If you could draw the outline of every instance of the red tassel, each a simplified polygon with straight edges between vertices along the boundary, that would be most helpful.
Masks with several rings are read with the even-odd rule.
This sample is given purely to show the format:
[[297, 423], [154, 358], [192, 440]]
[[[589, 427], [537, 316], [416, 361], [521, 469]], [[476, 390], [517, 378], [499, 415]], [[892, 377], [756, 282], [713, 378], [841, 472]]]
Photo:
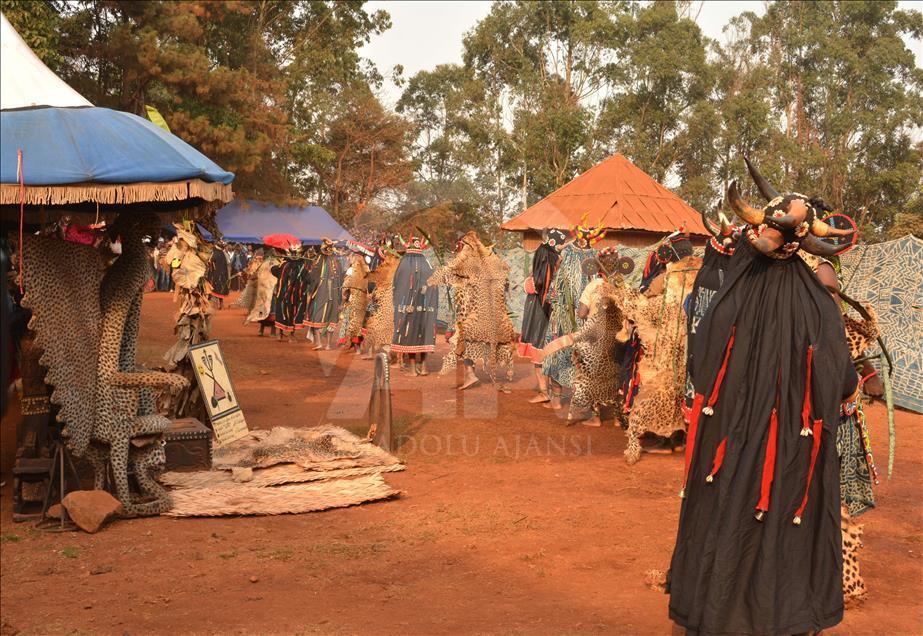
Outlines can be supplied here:
[[793, 519], [794, 525], [800, 525], [804, 511], [809, 499], [809, 491], [817, 458], [819, 451], [823, 426], [822, 420], [815, 420], [813, 424], [813, 440], [809, 470], [807, 476], [804, 496], [801, 504], [797, 510]]
[[714, 481], [714, 477], [718, 472], [722, 466], [725, 455], [727, 442], [727, 436], [721, 442], [716, 450], [715, 456], [713, 462], [712, 470], [706, 478], [706, 482], [710, 483]]
[[802, 412], [802, 422], [803, 426], [801, 436], [806, 436], [811, 434], [810, 423], [811, 399], [812, 359], [813, 361], [813, 346], [808, 346], [806, 365], [807, 365], [806, 380]]
[[778, 428], [777, 410], [774, 408], [771, 414], [769, 431], [766, 446], [761, 483], [761, 492], [759, 502], [755, 508], [758, 512], [757, 517], [760, 521], [763, 515], [769, 508], [771, 487], [773, 480], [776, 455], [776, 447]]
[[697, 431], [697, 426], [701, 411], [701, 406], [704, 400], [704, 394], [696, 393], [694, 399], [690, 421], [687, 433], [687, 438], [685, 452], [685, 463], [683, 489], [680, 494], [682, 498], [685, 494], [685, 489], [688, 478], [691, 462], [693, 455]]
[[736, 326], [732, 326], [730, 336], [726, 347], [722, 365], [719, 370], [717, 377], [706, 407], [703, 411], [706, 415], [712, 415], [714, 412], [713, 407], [717, 401], [722, 383], [727, 371], [727, 367], [734, 341]]

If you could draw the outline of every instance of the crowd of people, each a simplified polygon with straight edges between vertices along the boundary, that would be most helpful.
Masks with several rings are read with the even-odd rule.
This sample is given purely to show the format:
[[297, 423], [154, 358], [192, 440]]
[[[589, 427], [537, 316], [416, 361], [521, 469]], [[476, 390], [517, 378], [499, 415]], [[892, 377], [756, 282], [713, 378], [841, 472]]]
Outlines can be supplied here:
[[[266, 236], [262, 246], [204, 244], [194, 231], [177, 225], [175, 239], [146, 238], [152, 261], [150, 288], [184, 296], [179, 326], [188, 326], [172, 358], [183, 359], [190, 343], [208, 337], [207, 315], [236, 289], [248, 322], [284, 342], [303, 332], [317, 350], [340, 346], [367, 358], [384, 351], [410, 375], [427, 376], [427, 356], [435, 351], [441, 286], [455, 316], [447, 327], [442, 372], [463, 364], [462, 391], [479, 384], [478, 363], [501, 391], [512, 377], [514, 354], [531, 363], [536, 389], [529, 402], [554, 411], [569, 403], [567, 421], [599, 426], [610, 420], [645, 440], [645, 451], [683, 454], [683, 480], [679, 529], [667, 581], [672, 619], [693, 633], [805, 633], [837, 624], [844, 606], [843, 577], [858, 574], [840, 539], [841, 521], [874, 507], [877, 476], [859, 391], [880, 396], [882, 387], [864, 355], [878, 336], [878, 322], [871, 307], [854, 302], [840, 290], [838, 255], [848, 248], [850, 231], [824, 223], [825, 203], [799, 194], [781, 195], [748, 164], [758, 189], [769, 202], [762, 209], [749, 205], [732, 183], [725, 199], [741, 223], [702, 217], [711, 235], [701, 256], [682, 227], [652, 246], [637, 288], [626, 281], [636, 264], [612, 246], [598, 249], [606, 229], [587, 225], [545, 231], [524, 284], [526, 299], [518, 334], [507, 310], [510, 266], [472, 231], [460, 236], [448, 260], [432, 259], [426, 237], [390, 235], [371, 244], [352, 241], [339, 245], [327, 239], [309, 248], [290, 235]], [[64, 217], [52, 230], [64, 240], [91, 244], [115, 259], [120, 254], [119, 238], [107, 235], [104, 224], [79, 225]], [[631, 440], [625, 456], [635, 462]], [[853, 306], [859, 318], [842, 309]]]
[[[211, 257], [207, 265], [207, 279], [211, 287], [211, 295], [221, 309], [224, 301], [232, 291], [240, 291], [245, 285], [247, 267], [253, 256], [253, 247], [248, 245], [218, 241], [212, 245]], [[169, 238], [159, 237], [156, 244], [150, 246], [154, 272], [152, 291], [173, 291], [176, 285], [171, 274], [180, 264], [167, 257], [179, 238], [175, 235]]]
[[742, 224], [704, 219], [712, 235], [701, 258], [682, 228], [656, 244], [644, 265], [640, 289], [630, 287], [623, 275], [635, 266], [614, 248], [596, 249], [606, 230], [584, 225], [546, 231], [524, 286], [527, 295], [520, 334], [514, 332], [506, 306], [508, 266], [472, 232], [460, 238], [449, 261], [434, 267], [425, 255], [425, 239], [390, 237], [373, 248], [355, 244], [341, 250], [330, 242], [306, 251], [298, 244], [266, 246], [257, 251], [248, 285], [252, 319], [290, 339], [303, 328], [318, 348], [331, 348], [334, 340], [365, 355], [388, 350], [413, 374], [426, 375], [426, 356], [435, 350], [438, 285], [446, 285], [455, 316], [442, 370], [463, 362], [465, 373], [460, 389], [477, 385], [476, 363], [481, 362], [495, 383], [497, 369], [511, 362], [514, 351], [531, 362], [537, 387], [529, 401], [557, 411], [569, 395], [568, 420], [599, 426], [610, 417], [623, 426], [648, 431], [647, 450], [683, 454], [684, 468], [680, 525], [667, 582], [672, 619], [693, 633], [805, 633], [837, 624], [844, 608], [844, 558], [840, 520], [874, 507], [873, 484], [877, 479], [859, 396], [861, 382], [874, 395], [875, 379], [862, 371], [862, 356], [877, 335], [877, 322], [869, 307], [859, 306], [861, 321], [841, 311], [837, 257], [848, 245], [829, 240], [851, 233], [823, 223], [824, 203], [798, 194], [780, 195], [751, 168], [756, 183], [769, 202], [762, 210], [748, 205], [732, 184], [726, 199]]

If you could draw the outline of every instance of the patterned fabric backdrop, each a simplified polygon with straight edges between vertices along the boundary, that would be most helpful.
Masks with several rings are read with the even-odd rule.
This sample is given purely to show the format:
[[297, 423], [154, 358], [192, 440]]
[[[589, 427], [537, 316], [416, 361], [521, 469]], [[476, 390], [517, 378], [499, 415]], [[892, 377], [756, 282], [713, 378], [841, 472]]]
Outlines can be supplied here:
[[895, 405], [923, 414], [923, 240], [909, 235], [902, 238], [882, 243], [858, 246], [842, 258], [843, 276], [843, 289], [854, 299], [872, 304], [878, 313], [883, 339], [894, 362], [893, 388]]

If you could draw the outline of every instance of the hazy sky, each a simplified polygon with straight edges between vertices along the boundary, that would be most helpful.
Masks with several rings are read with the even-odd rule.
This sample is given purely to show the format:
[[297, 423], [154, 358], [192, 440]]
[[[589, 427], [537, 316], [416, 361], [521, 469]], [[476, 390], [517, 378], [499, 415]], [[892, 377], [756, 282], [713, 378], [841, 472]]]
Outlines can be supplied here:
[[[375, 38], [362, 49], [362, 54], [375, 62], [382, 73], [388, 75], [395, 64], [403, 64], [406, 79], [423, 69], [431, 69], [441, 63], [462, 63], [462, 41], [464, 34], [489, 12], [491, 2], [479, 0], [457, 1], [372, 1], [365, 6], [370, 11], [382, 8], [390, 12], [393, 27]], [[708, 37], [723, 41], [722, 29], [733, 16], [748, 10], [760, 14], [764, 12], [764, 2], [760, 0], [742, 1], [705, 1], [698, 17], [698, 23]], [[384, 100], [392, 106], [401, 92], [388, 81], [384, 88]], [[913, 47], [919, 64], [923, 57], [923, 44], [919, 40], [908, 44]], [[916, 2], [900, 2], [901, 8], [920, 7]]]

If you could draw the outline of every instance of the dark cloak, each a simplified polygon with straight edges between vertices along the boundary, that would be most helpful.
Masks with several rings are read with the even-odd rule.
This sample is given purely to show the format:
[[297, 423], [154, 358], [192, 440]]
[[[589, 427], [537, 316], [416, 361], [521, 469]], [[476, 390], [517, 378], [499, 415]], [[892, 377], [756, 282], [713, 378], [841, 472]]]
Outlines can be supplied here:
[[557, 266], [559, 255], [556, 249], [547, 243], [542, 243], [535, 252], [533, 258], [531, 276], [536, 293], [527, 294], [524, 304], [521, 334], [518, 350], [519, 355], [529, 357], [543, 348], [552, 307], [547, 298]]
[[433, 269], [424, 255], [420, 251], [408, 249], [401, 259], [393, 278], [393, 292], [395, 316], [391, 350], [400, 353], [422, 353], [433, 352], [435, 348], [435, 338], [436, 316], [438, 308], [438, 286], [426, 287], [426, 282], [432, 275]]
[[229, 265], [226, 253], [221, 249], [216, 247], [212, 250], [212, 254], [207, 267], [206, 278], [212, 288], [211, 295], [217, 297], [224, 298], [228, 296], [230, 289]]
[[318, 283], [307, 312], [307, 317], [304, 326], [312, 328], [333, 328], [338, 323], [341, 297], [341, 279], [338, 258], [333, 254], [322, 255], [316, 266]]
[[278, 280], [272, 302], [273, 312], [275, 316], [275, 326], [283, 331], [293, 331], [303, 328], [309, 299], [313, 294], [317, 286], [317, 277], [314, 272], [314, 265], [311, 260], [300, 258], [285, 259], [271, 270]]
[[[731, 258], [731, 254], [722, 252], [714, 247], [712, 240], [706, 243], [702, 265], [697, 274], [692, 286], [687, 307], [687, 344], [686, 351], [687, 355], [686, 366], [687, 378], [691, 378], [693, 365], [693, 349], [701, 321], [715, 295], [723, 284]], [[690, 390], [687, 397], [690, 401], [693, 397]]]
[[[836, 436], [841, 399], [856, 386], [839, 310], [829, 293], [801, 259], [771, 260], [741, 241], [732, 259], [724, 283], [699, 324], [695, 341], [693, 382], [696, 392], [686, 451], [687, 473], [676, 544], [668, 580], [670, 618], [696, 634], [792, 634], [828, 628], [842, 620], [843, 604], [839, 477]], [[810, 385], [808, 424], [814, 435], [802, 436], [805, 389]], [[762, 522], [754, 518], [757, 508], [766, 508]], [[765, 461], [770, 447], [775, 449], [775, 461]], [[813, 365], [808, 364], [809, 345], [813, 346]], [[714, 415], [708, 416], [701, 407], [711, 405]], [[721, 384], [717, 380], [723, 367], [726, 371]], [[810, 383], [806, 382], [809, 367], [812, 371]], [[705, 478], [714, 472], [712, 484]]]

